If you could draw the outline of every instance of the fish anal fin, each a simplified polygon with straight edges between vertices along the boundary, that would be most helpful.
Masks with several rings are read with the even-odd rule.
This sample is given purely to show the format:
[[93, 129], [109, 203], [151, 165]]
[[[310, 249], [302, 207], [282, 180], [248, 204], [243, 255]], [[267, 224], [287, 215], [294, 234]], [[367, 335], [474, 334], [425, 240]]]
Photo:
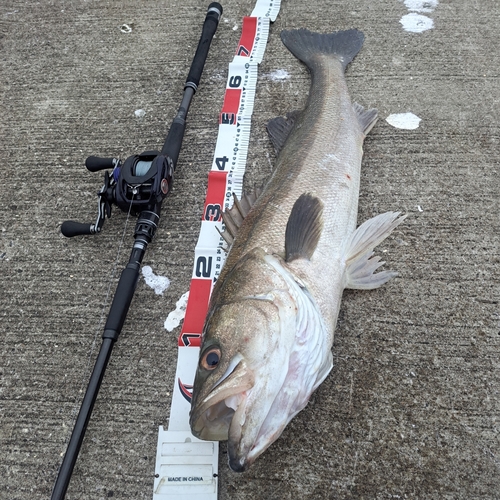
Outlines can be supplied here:
[[320, 199], [308, 193], [304, 193], [298, 198], [293, 207], [288, 220], [285, 233], [285, 260], [289, 262], [300, 258], [304, 258], [310, 260], [317, 246], [323, 227], [323, 204]]
[[398, 274], [396, 272], [386, 271], [375, 273], [376, 269], [384, 264], [378, 256], [374, 256], [373, 249], [387, 237], [408, 215], [400, 216], [400, 212], [388, 212], [379, 215], [365, 222], [355, 230], [351, 238], [347, 250], [346, 258], [347, 274], [347, 281], [346, 288], [357, 289], [373, 289], [379, 287]]
[[354, 101], [353, 107], [360, 126], [365, 136], [368, 134], [375, 124], [378, 119], [378, 110], [374, 108], [366, 110], [363, 106], [355, 102]]
[[278, 117], [273, 119], [268, 122], [267, 127], [268, 134], [277, 154], [281, 151], [294, 125], [298, 115], [300, 114], [300, 111], [295, 111], [287, 113], [286, 117]]

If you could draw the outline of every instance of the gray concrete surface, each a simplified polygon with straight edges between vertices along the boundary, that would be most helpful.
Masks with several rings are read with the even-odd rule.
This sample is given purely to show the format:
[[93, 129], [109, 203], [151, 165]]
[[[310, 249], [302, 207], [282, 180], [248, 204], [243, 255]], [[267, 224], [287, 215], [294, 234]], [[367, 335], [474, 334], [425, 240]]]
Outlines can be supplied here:
[[[303, 105], [309, 85], [307, 71], [281, 46], [280, 29], [302, 27], [323, 32], [354, 27], [366, 32], [365, 46], [347, 72], [352, 98], [380, 110], [381, 119], [365, 143], [359, 221], [386, 210], [405, 210], [411, 216], [380, 250], [400, 276], [382, 289], [370, 292], [346, 291], [334, 347], [335, 369], [276, 443], [243, 476], [230, 472], [221, 450], [220, 499], [341, 499], [345, 498], [500, 499], [500, 328], [499, 119], [498, 30], [500, 11], [496, 0], [442, 0], [431, 14], [435, 28], [420, 34], [405, 32], [398, 20], [409, 11], [401, 1], [284, 0], [260, 69], [247, 174], [250, 184], [268, 176], [274, 156], [264, 128], [267, 120]], [[101, 175], [87, 172], [83, 163], [89, 154], [125, 156], [160, 145], [178, 105], [208, 1], [3, 1], [1, 9], [1, 157], [2, 178], [0, 222], [1, 308], [0, 499], [48, 499], [98, 347], [108, 287], [113, 291], [118, 273], [128, 258], [133, 222], [128, 225], [121, 255], [116, 257], [127, 217], [116, 210], [99, 237], [64, 239], [58, 229], [65, 219], [93, 221]], [[67, 499], [151, 499], [158, 426], [167, 422], [176, 358], [176, 333], [167, 333], [162, 324], [180, 296], [188, 289], [207, 177], [214, 147], [227, 69], [238, 40], [242, 17], [252, 12], [253, 1], [224, 0], [225, 11], [192, 108], [172, 196], [165, 203], [161, 227], [143, 262], [173, 282], [161, 297], [141, 281], [121, 338], [115, 348], [68, 492]], [[393, 129], [383, 118], [407, 110], [423, 118], [418, 130]], [[291, 77], [281, 81], [265, 76], [283, 68]], [[139, 107], [147, 112], [142, 120], [133, 117]], [[124, 22], [133, 28], [128, 35], [119, 30]]]

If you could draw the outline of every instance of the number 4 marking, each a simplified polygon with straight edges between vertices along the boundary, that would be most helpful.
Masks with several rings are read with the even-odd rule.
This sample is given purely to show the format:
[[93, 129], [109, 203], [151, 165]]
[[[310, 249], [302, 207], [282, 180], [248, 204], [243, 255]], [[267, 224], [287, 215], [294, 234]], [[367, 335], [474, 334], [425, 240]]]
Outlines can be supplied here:
[[219, 170], [224, 170], [225, 168], [225, 164], [230, 160], [225, 156], [221, 157], [216, 157], [215, 160], [216, 165]]

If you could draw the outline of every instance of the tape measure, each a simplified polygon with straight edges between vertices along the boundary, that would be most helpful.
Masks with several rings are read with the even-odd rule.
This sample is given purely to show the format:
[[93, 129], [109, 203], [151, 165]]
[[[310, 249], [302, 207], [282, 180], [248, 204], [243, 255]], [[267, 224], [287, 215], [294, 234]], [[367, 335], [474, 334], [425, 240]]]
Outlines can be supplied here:
[[227, 256], [222, 249], [224, 242], [216, 228], [222, 230], [222, 212], [232, 206], [233, 194], [241, 196], [249, 143], [251, 122], [257, 81], [258, 66], [264, 55], [268, 37], [270, 23], [276, 19], [280, 8], [280, 0], [258, 0], [251, 15], [243, 18], [242, 31], [235, 55], [229, 67], [223, 104], [219, 117], [219, 130], [212, 165], [208, 175], [208, 187], [202, 215], [201, 229], [195, 251], [195, 257], [185, 318], [178, 340], [178, 357], [168, 430], [159, 427], [153, 500], [177, 499], [183, 495], [189, 495], [189, 500], [216, 500], [218, 483], [218, 442], [200, 441], [192, 435], [189, 426], [189, 416], [194, 378], [197, 366], [202, 332], [212, 290]]

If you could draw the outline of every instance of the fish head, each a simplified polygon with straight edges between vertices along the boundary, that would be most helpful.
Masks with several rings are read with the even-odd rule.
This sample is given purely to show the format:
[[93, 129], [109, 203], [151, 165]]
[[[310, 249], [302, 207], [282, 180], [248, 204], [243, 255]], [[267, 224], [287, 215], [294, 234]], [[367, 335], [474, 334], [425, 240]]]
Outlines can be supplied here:
[[295, 303], [292, 296], [287, 292], [286, 285], [273, 268], [267, 265], [261, 251], [256, 251], [226, 276], [223, 284], [214, 293], [204, 330], [200, 356], [194, 383], [190, 422], [193, 434], [202, 440], [228, 440], [229, 465], [235, 471], [242, 472], [279, 436], [289, 420], [289, 413], [277, 411], [275, 403], [278, 399], [289, 369], [290, 352], [295, 334]]

